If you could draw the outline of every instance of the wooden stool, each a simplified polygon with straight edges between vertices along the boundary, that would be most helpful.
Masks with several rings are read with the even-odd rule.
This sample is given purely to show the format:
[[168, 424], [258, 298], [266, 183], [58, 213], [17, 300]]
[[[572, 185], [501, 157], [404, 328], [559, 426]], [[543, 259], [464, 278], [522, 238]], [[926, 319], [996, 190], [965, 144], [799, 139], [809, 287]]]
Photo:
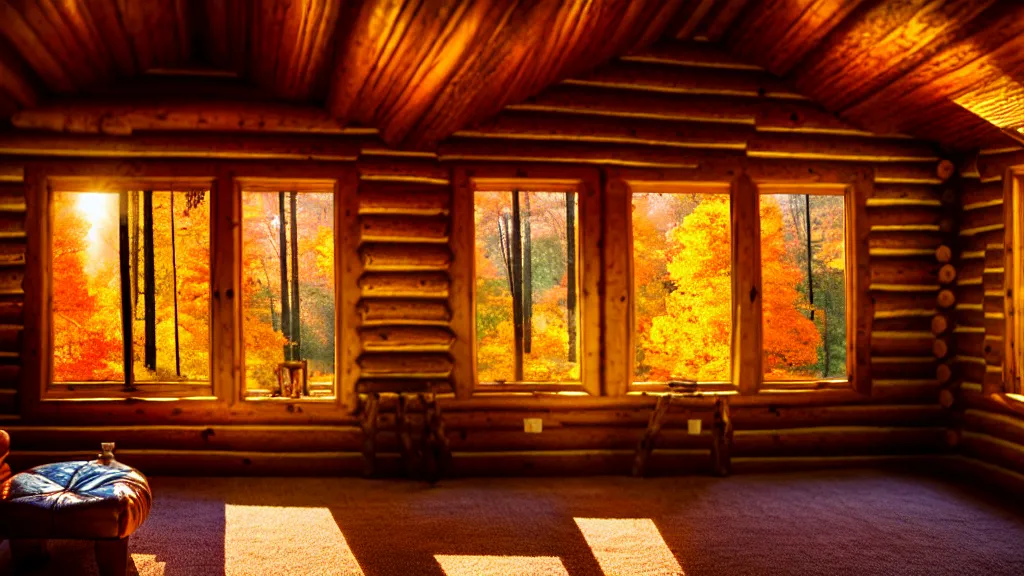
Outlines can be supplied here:
[[[670, 387], [670, 392], [659, 397], [651, 416], [646, 430], [637, 447], [632, 473], [636, 477], [645, 476], [647, 463], [662, 428], [673, 398], [701, 398], [705, 396], [702, 392], [697, 391], [695, 385], [690, 384], [682, 392]], [[714, 419], [712, 429], [712, 441], [710, 457], [711, 471], [718, 476], [727, 476], [731, 471], [731, 451], [733, 435], [733, 428], [729, 412], [728, 398], [724, 396], [717, 396], [715, 402]]]

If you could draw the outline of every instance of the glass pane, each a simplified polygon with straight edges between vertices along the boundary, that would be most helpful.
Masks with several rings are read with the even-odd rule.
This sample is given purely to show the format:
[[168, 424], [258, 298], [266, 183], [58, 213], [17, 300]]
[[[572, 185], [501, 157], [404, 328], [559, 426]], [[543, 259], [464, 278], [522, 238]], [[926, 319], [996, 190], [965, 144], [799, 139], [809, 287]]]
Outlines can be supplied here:
[[846, 318], [844, 196], [810, 196], [799, 194], [761, 195], [761, 245], [764, 333], [764, 371], [766, 379], [778, 380], [846, 377]]
[[132, 293], [133, 374], [137, 382], [210, 381], [210, 201], [208, 191], [189, 192], [145, 191], [128, 191], [129, 247]]
[[[254, 395], [279, 395], [329, 397], [334, 395], [335, 369], [334, 198], [331, 192], [243, 192], [242, 261], [243, 325], [246, 374], [245, 385], [247, 393]], [[298, 367], [304, 362], [307, 373], [306, 387], [300, 386], [302, 374]], [[291, 374], [295, 377], [296, 387], [290, 391]]]
[[680, 194], [634, 193], [632, 218], [633, 234], [633, 274], [636, 340], [635, 379], [640, 381], [696, 380], [701, 382], [730, 381], [730, 372], [732, 320], [731, 299], [732, 294], [729, 196], [725, 194]]
[[124, 381], [119, 262], [119, 198], [117, 194], [56, 192], [53, 197], [52, 271], [54, 356], [53, 361], [53, 382]]
[[[576, 193], [548, 192], [482, 192], [475, 195], [477, 363], [480, 382], [568, 382], [580, 380], [579, 361], [578, 214]], [[514, 209], [514, 198], [518, 198], [518, 210]], [[519, 234], [515, 233], [517, 219]]]

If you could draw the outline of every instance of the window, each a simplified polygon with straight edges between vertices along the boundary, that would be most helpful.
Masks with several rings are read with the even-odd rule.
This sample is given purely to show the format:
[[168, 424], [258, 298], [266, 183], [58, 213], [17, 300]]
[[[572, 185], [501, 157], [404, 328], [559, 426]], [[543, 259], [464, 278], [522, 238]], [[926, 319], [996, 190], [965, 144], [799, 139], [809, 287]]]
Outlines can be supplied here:
[[578, 239], [577, 200], [575, 192], [532, 192], [513, 190], [477, 192], [474, 199], [476, 287], [476, 336], [478, 376], [481, 382], [580, 382]]
[[799, 194], [762, 194], [760, 198], [760, 225], [763, 332], [763, 368], [765, 381], [816, 380], [847, 377], [846, 349], [845, 214], [844, 196]]
[[728, 382], [730, 378], [731, 341], [732, 333], [730, 207], [728, 194], [634, 192], [632, 196], [633, 270], [635, 333], [635, 381], [663, 382], [673, 380], [693, 380], [703, 382]]
[[245, 368], [244, 379], [245, 394], [250, 397], [333, 398], [335, 394], [335, 268], [334, 194], [329, 190], [250, 191], [242, 189], [242, 327]]
[[51, 262], [53, 275], [52, 294], [53, 384], [68, 388], [115, 384], [129, 391], [144, 384], [184, 384], [210, 386], [210, 218], [208, 189], [186, 191], [54, 192], [51, 199], [52, 215]]
[[479, 393], [517, 392], [602, 394], [601, 352], [601, 194], [599, 170], [578, 168], [486, 168], [456, 168], [452, 208], [451, 325], [456, 337], [451, 349], [455, 360], [452, 376], [456, 396], [466, 398]]
[[[750, 185], [741, 197], [735, 187], [704, 183], [632, 182], [624, 196], [629, 204], [630, 283], [624, 293], [631, 299], [632, 332], [618, 340], [630, 341], [632, 390], [655, 390], [679, 381], [722, 386], [740, 385], [741, 376], [749, 384], [769, 383], [771, 388], [844, 384], [851, 374], [848, 298], [850, 293], [849, 202], [844, 185], [788, 186], [766, 183], [760, 190]], [[608, 231], [607, 259], [614, 270], [617, 250], [614, 224]], [[619, 199], [613, 182], [608, 219], [612, 221]], [[609, 348], [612, 363], [617, 352]]]

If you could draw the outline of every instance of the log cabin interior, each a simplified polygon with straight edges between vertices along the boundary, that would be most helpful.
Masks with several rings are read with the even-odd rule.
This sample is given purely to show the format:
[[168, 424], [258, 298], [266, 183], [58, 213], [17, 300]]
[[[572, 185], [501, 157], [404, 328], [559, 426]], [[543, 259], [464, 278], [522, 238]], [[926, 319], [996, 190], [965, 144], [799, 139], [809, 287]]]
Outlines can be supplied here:
[[1024, 330], [1024, 184], [1024, 4], [1015, 0], [65, 0], [0, 0], [0, 539], [0, 574], [628, 575], [633, 574], [1024, 574], [1024, 352], [1016, 345]]

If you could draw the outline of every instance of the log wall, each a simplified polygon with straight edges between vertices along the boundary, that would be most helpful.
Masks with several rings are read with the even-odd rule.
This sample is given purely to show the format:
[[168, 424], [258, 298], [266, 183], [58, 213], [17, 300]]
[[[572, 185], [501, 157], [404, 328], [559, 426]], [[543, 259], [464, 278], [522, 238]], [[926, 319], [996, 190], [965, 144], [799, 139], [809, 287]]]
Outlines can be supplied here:
[[[859, 226], [857, 242], [867, 244], [866, 268], [869, 281], [856, 298], [868, 360], [857, 369], [872, 375], [870, 395], [843, 389], [763, 392], [733, 399], [735, 471], [892, 462], [947, 454], [948, 413], [940, 407], [933, 321], [940, 313], [939, 249], [953, 230], [944, 210], [942, 158], [934, 146], [897, 135], [872, 135], [847, 126], [766, 73], [705, 45], [681, 45], [658, 53], [626, 57], [589, 74], [562, 83], [442, 142], [435, 153], [388, 150], [373, 134], [322, 136], [306, 147], [303, 134], [271, 147], [270, 154], [344, 161], [350, 154], [359, 172], [358, 194], [344, 201], [346, 222], [359, 231], [344, 248], [359, 255], [341, 273], [342, 305], [357, 311], [345, 332], [359, 335], [344, 344], [356, 362], [338, 368], [343, 392], [419, 387], [425, 382], [439, 392], [457, 472], [482, 474], [627, 472], [657, 397], [643, 394], [600, 398], [558, 393], [491, 394], [459, 399], [450, 396], [453, 370], [468, 359], [453, 352], [452, 312], [470, 307], [470, 301], [451, 297], [451, 207], [454, 169], [482, 167], [599, 167], [604, 183], [617, 179], [654, 181], [699, 180], [727, 182], [744, 170], [756, 181], [848, 183], [867, 171], [871, 185], [853, 200], [867, 217]], [[152, 473], [355, 473], [361, 468], [359, 422], [345, 412], [315, 416], [300, 403], [282, 405], [272, 416], [242, 407], [141, 404], [126, 413], [98, 404], [90, 415], [45, 419], [17, 418], [18, 345], [4, 348], [0, 411], [8, 415], [14, 465], [21, 466], [77, 455], [92, 455], [99, 440], [117, 441], [122, 459]], [[171, 145], [138, 129], [131, 137], [89, 136], [88, 142], [24, 131], [0, 138], [0, 159], [11, 224], [0, 259], [3, 322], [18, 326], [23, 254], [24, 198], [19, 161], [40, 155], [128, 157], [158, 154]], [[709, 469], [713, 397], [674, 404], [650, 462], [654, 471], [701, 471]], [[217, 145], [180, 152], [183, 157], [230, 158], [254, 148], [241, 139], [220, 156]], [[377, 452], [393, 462], [397, 447], [385, 432]], [[525, 417], [541, 418], [545, 432], [524, 434]], [[687, 419], [702, 419], [704, 434], [685, 434]], [[386, 433], [394, 423], [384, 416], [380, 426]], [[198, 146], [179, 136], [174, 146]]]
[[1006, 264], [1021, 266], [1021, 254], [1012, 255], [1012, 238], [1024, 231], [1014, 230], [1009, 215], [1013, 203], [1008, 183], [1008, 168], [1024, 166], [1024, 147], [982, 151], [963, 160], [960, 173], [962, 179], [960, 241], [961, 274], [957, 283], [955, 368], [949, 394], [944, 396], [944, 404], [952, 410], [955, 419], [949, 437], [959, 445], [966, 469], [1018, 491], [1024, 487], [1024, 402], [1005, 396], [1005, 392], [1017, 392], [1005, 378], [1004, 365], [1013, 359], [1007, 358], [1007, 318], [1011, 313], [1012, 292], [1022, 288], [1014, 285]]

